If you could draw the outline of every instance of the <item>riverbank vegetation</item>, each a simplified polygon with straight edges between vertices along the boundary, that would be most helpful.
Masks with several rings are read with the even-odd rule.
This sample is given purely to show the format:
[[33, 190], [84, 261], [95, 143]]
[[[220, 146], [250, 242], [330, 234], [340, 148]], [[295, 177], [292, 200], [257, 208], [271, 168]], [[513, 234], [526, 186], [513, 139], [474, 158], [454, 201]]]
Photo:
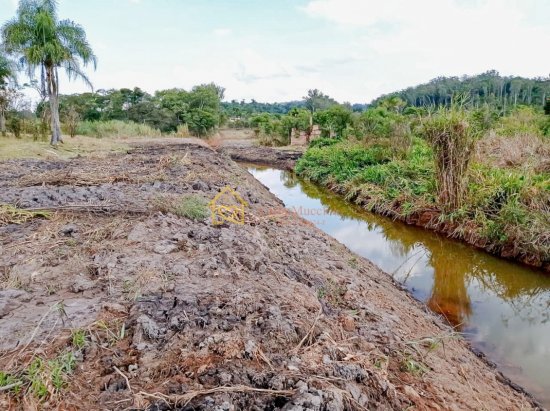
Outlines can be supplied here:
[[[296, 167], [297, 173], [343, 194], [350, 200], [377, 212], [398, 219], [437, 230], [506, 257], [513, 257], [537, 266], [549, 266], [550, 260], [550, 138], [547, 134], [548, 117], [541, 108], [519, 106], [500, 118], [488, 104], [478, 109], [465, 104], [422, 111], [391, 98], [359, 115], [358, 124], [363, 127], [363, 132], [314, 141]], [[396, 102], [404, 107], [396, 110]]]

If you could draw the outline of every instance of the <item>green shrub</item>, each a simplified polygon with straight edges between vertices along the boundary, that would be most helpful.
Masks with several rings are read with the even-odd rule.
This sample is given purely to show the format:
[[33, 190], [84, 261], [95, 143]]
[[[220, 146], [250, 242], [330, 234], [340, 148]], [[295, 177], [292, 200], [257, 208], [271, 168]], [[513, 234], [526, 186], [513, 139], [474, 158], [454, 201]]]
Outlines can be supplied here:
[[186, 195], [188, 196], [183, 196], [180, 202], [175, 204], [173, 212], [178, 216], [188, 218], [194, 220], [202, 220], [209, 216], [209, 211], [207, 205], [207, 201], [203, 198], [199, 196], [193, 195]]
[[532, 135], [538, 135], [545, 134], [547, 130], [546, 126], [547, 120], [543, 114], [538, 112], [534, 107], [521, 106], [514, 109], [509, 115], [502, 117], [495, 127], [495, 132], [499, 135], [503, 136]]
[[330, 146], [336, 144], [341, 141], [340, 139], [332, 138], [324, 138], [323, 137], [312, 140], [309, 145], [309, 148], [322, 147]]
[[360, 172], [365, 166], [385, 163], [391, 160], [391, 151], [384, 147], [374, 146], [367, 148], [362, 145], [345, 142], [340, 143], [329, 146], [309, 148], [296, 165], [296, 172], [318, 182], [325, 182], [328, 177], [332, 177], [338, 182], [342, 182], [352, 178]]

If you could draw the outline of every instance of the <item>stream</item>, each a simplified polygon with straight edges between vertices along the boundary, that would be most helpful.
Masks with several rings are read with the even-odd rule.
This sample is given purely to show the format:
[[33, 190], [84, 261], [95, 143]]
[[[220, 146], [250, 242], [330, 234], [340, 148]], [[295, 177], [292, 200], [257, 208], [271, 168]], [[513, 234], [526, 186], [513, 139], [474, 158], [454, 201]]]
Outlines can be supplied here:
[[248, 171], [291, 209], [345, 245], [354, 252], [370, 260], [408, 288], [416, 298], [427, 304], [430, 309], [441, 315], [468, 339], [474, 348], [484, 353], [509, 378], [529, 391], [546, 407], [550, 408], [550, 276], [499, 258], [426, 230], [410, 226], [368, 212], [321, 187], [296, 177], [293, 173], [267, 167], [244, 164]]

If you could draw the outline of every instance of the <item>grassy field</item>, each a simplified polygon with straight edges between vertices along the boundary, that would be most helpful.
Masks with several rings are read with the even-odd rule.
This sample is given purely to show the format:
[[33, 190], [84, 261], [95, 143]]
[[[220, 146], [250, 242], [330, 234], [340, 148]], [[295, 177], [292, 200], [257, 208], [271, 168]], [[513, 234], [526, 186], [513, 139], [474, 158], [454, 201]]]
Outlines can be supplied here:
[[30, 137], [15, 138], [13, 137], [0, 137], [0, 160], [24, 158], [35, 158], [46, 159], [71, 158], [80, 155], [92, 155], [99, 156], [114, 152], [123, 152], [129, 148], [129, 140], [101, 139], [91, 137], [77, 136], [73, 138], [67, 137], [64, 138], [64, 143], [59, 145], [57, 149], [53, 148], [48, 142], [42, 141], [35, 141]]

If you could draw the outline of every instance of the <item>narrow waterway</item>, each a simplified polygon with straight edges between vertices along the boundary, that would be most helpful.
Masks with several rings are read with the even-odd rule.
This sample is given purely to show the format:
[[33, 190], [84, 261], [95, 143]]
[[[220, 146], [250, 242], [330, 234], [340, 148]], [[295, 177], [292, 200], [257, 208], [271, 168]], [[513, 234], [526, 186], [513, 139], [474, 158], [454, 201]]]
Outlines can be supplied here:
[[550, 408], [550, 276], [498, 258], [430, 232], [366, 212], [325, 189], [296, 177], [290, 172], [259, 166], [245, 165], [251, 173], [285, 203], [286, 207], [298, 213], [357, 253], [369, 259], [406, 286], [418, 299], [423, 301], [434, 311], [442, 315], [471, 341], [472, 345], [484, 353], [503, 373], [535, 395], [546, 407]]

